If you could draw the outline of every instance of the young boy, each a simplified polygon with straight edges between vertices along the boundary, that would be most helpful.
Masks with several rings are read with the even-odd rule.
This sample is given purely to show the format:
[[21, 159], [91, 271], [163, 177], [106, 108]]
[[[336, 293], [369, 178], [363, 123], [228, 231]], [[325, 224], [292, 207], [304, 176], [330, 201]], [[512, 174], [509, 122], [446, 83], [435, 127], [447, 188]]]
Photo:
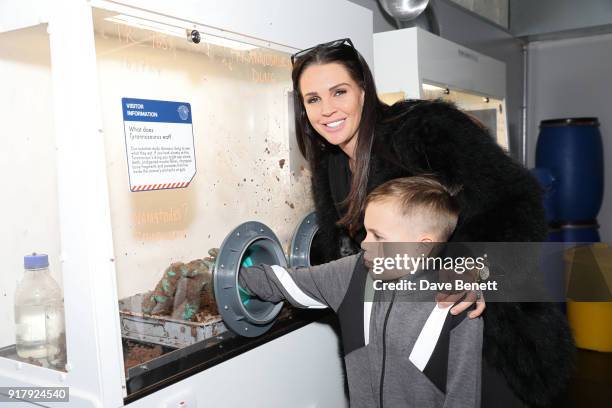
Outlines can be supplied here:
[[365, 252], [325, 264], [307, 268], [285, 269], [279, 266], [262, 265], [242, 269], [239, 278], [240, 285], [250, 293], [267, 301], [276, 302], [286, 299], [296, 307], [309, 308], [331, 307], [339, 316], [351, 407], [419, 407], [480, 407], [482, 337], [483, 325], [481, 319], [468, 319], [465, 312], [455, 316], [448, 313], [450, 308], [439, 308], [434, 301], [422, 301], [411, 291], [373, 291], [373, 282], [380, 277], [370, 271], [380, 243], [414, 243], [445, 242], [456, 226], [459, 211], [453, 195], [448, 189], [433, 179], [424, 177], [409, 177], [389, 181], [375, 189], [367, 198], [364, 222], [367, 234], [362, 247]]

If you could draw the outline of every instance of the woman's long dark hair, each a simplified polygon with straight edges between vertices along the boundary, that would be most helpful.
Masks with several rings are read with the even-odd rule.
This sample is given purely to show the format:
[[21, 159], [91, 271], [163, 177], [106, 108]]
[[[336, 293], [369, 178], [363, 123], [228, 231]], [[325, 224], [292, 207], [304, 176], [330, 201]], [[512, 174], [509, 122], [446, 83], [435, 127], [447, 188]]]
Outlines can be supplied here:
[[344, 216], [338, 221], [339, 225], [346, 226], [351, 234], [355, 234], [361, 226], [361, 220], [365, 204], [369, 175], [371, 151], [374, 139], [374, 132], [376, 124], [387, 105], [378, 99], [373, 76], [366, 62], [357, 50], [348, 44], [343, 44], [331, 47], [318, 46], [296, 60], [292, 72], [297, 142], [301, 152], [309, 162], [314, 171], [318, 163], [334, 147], [315, 131], [308, 119], [299, 83], [304, 70], [311, 65], [318, 64], [338, 63], [345, 67], [350, 76], [360, 87], [364, 92], [363, 106], [357, 134], [357, 144], [355, 150], [355, 164], [350, 191], [343, 205], [346, 209]]

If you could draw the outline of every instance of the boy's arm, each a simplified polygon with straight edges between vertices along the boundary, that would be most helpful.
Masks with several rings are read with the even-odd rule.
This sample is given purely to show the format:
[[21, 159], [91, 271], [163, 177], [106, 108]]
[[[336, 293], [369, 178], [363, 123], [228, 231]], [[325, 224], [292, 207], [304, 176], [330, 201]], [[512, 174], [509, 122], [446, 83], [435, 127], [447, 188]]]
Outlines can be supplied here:
[[471, 319], [466, 318], [450, 332], [450, 340], [446, 395], [444, 408], [471, 408], [480, 407], [481, 399], [481, 381], [483, 326], [482, 318]]
[[337, 312], [346, 292], [354, 269], [360, 255], [357, 254], [324, 264], [311, 267], [295, 268], [284, 268], [277, 265], [261, 265], [253, 267], [242, 267], [239, 276], [239, 284], [250, 293], [266, 301], [277, 302], [286, 299], [294, 306], [302, 308], [321, 308], [330, 307]]

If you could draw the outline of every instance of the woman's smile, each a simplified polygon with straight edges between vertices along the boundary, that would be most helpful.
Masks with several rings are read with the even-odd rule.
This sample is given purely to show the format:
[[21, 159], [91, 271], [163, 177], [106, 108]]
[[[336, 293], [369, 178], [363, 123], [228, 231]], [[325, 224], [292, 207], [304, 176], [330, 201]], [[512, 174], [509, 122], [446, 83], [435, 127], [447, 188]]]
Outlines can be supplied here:
[[326, 64], [314, 64], [305, 69], [300, 80], [300, 89], [308, 118], [314, 129], [331, 144], [338, 146], [351, 158], [355, 149], [363, 105], [363, 90], [351, 77], [345, 67], [337, 63], [328, 63]]
[[325, 123], [324, 122], [324, 126], [326, 126], [328, 132], [337, 132], [343, 129], [346, 121], [346, 119], [341, 119], [336, 121]]

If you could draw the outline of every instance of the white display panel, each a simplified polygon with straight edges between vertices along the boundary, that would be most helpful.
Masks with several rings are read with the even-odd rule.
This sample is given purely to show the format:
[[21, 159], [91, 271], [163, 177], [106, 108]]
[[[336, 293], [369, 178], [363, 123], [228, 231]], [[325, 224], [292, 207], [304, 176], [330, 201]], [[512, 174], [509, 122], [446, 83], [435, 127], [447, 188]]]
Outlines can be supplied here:
[[454, 102], [462, 110], [469, 111], [489, 128], [497, 141], [504, 149], [508, 150], [508, 131], [505, 107], [506, 79], [506, 67], [504, 63], [416, 27], [374, 34], [375, 77], [378, 91], [382, 100], [389, 104], [401, 99], [432, 99], [439, 98]]

